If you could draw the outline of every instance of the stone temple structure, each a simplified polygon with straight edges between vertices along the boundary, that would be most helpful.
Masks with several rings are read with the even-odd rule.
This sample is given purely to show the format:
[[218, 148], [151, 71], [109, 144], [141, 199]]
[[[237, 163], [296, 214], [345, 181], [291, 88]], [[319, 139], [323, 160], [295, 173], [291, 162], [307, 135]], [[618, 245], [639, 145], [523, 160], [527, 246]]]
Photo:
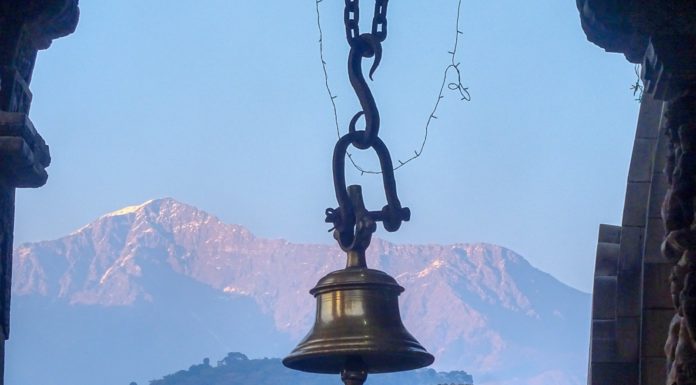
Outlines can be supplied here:
[[9, 336], [9, 319], [14, 217], [14, 200], [16, 188], [40, 187], [47, 182], [46, 168], [50, 162], [49, 148], [36, 130], [28, 116], [32, 98], [29, 87], [38, 51], [48, 48], [53, 40], [72, 33], [77, 25], [79, 13], [77, 0], [0, 0], [0, 315], [0, 385], [4, 371], [4, 342]]
[[[640, 64], [645, 87], [629, 173], [622, 226], [600, 225], [595, 276], [590, 359], [588, 382], [592, 385], [696, 385], [696, 237], [695, 208], [696, 196], [696, 0], [576, 0], [580, 23], [590, 41], [609, 52], [623, 54], [629, 62]], [[15, 188], [41, 187], [47, 180], [46, 168], [50, 162], [50, 151], [28, 117], [32, 96], [29, 86], [38, 51], [48, 48], [53, 40], [74, 32], [79, 17], [78, 0], [0, 0], [0, 315], [0, 372], [4, 358], [4, 342], [9, 336], [9, 320]]]
[[582, 27], [590, 41], [610, 52], [621, 53], [631, 62], [641, 65], [645, 92], [641, 107], [629, 172], [622, 226], [600, 225], [594, 285], [590, 362], [588, 382], [593, 385], [622, 384], [631, 385], [696, 384], [696, 224], [694, 220], [694, 204], [696, 196], [696, 59], [696, 2], [665, 0], [576, 0]]

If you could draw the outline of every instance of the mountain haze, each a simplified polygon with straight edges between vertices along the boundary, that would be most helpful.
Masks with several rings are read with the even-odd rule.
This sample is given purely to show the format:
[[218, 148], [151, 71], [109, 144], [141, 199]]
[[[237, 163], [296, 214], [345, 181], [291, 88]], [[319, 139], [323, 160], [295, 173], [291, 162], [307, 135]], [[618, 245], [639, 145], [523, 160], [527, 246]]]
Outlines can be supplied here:
[[[230, 351], [241, 351], [253, 356], [283, 357], [309, 329], [314, 318], [315, 300], [307, 293], [320, 277], [345, 265], [345, 254], [333, 245], [298, 244], [256, 237], [242, 226], [226, 224], [206, 212], [168, 198], [154, 200], [106, 214], [90, 224], [58, 240], [24, 244], [15, 249], [13, 269], [13, 332], [9, 348], [8, 378], [10, 383], [45, 383], [24, 359], [36, 359], [36, 349], [44, 349], [61, 374], [50, 378], [65, 378], [65, 384], [90, 385], [107, 373], [104, 385], [154, 378], [179, 369], [206, 356], [221, 356]], [[368, 266], [391, 273], [406, 290], [400, 298], [402, 316], [408, 329], [436, 358], [435, 367], [442, 370], [465, 370], [474, 375], [475, 383], [525, 384], [539, 378], [553, 379], [547, 385], [574, 385], [586, 372], [590, 296], [567, 286], [530, 265], [524, 258], [505, 248], [488, 244], [422, 245], [398, 245], [375, 239], [368, 251]], [[69, 353], [77, 353], [84, 377], [72, 372]], [[69, 352], [60, 349], [72, 345]]]

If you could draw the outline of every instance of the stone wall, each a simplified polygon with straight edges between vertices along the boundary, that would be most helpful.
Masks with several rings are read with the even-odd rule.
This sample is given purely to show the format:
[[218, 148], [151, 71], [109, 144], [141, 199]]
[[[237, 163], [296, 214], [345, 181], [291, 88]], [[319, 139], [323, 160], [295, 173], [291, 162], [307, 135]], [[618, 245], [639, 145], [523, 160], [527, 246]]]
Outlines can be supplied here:
[[660, 209], [666, 186], [666, 179], [662, 171], [666, 154], [666, 139], [660, 132], [663, 102], [653, 100], [648, 94], [642, 102], [628, 177], [623, 218], [621, 226], [600, 225], [594, 280], [589, 385], [623, 384], [627, 385], [656, 384], [664, 385], [664, 339], [673, 311], [667, 283], [671, 267], [660, 253], [660, 245], [664, 236]]
[[[582, 27], [589, 41], [610, 52], [622, 53], [630, 62], [641, 64], [641, 74], [648, 103], [644, 103], [635, 143], [627, 191], [620, 243], [633, 245], [641, 271], [633, 271], [626, 276], [640, 281], [640, 285], [624, 292], [617, 290], [616, 300], [639, 301], [640, 330], [637, 354], [630, 358], [622, 357], [634, 372], [638, 366], [636, 384], [696, 385], [696, 2], [677, 0], [576, 0]], [[598, 314], [594, 324], [590, 383], [603, 383], [598, 372], [605, 360], [617, 360], [616, 356], [598, 354], [602, 346], [613, 345], [605, 340], [631, 338], [600, 331], [604, 315]], [[594, 297], [596, 302], [607, 301], [601, 296], [611, 294], [601, 289]], [[649, 107], [653, 100], [665, 101], [663, 107]], [[629, 241], [624, 239], [634, 232], [643, 238]], [[620, 269], [615, 280], [621, 281]], [[635, 381], [635, 372], [629, 380]]]

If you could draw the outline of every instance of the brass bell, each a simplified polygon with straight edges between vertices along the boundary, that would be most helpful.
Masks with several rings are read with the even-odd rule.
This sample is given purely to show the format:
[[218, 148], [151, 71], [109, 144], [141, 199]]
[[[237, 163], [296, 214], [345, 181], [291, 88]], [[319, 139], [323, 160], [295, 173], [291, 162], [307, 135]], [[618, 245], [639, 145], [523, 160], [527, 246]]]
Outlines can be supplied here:
[[405, 290], [390, 276], [384, 272], [366, 268], [364, 251], [348, 251], [348, 265], [345, 269], [333, 272], [322, 278], [310, 292], [317, 300], [317, 308], [315, 324], [308, 334], [282, 363], [289, 368], [307, 372], [350, 375], [362, 371], [366, 378], [367, 373], [380, 373], [410, 370], [427, 366], [433, 363], [434, 359], [406, 329], [401, 320], [398, 304], [398, 295]]

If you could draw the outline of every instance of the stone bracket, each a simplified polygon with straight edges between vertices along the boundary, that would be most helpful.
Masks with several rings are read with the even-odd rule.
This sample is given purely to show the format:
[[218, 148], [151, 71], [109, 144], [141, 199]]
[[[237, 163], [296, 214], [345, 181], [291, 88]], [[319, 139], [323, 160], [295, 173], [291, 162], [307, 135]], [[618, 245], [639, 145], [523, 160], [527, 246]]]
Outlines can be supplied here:
[[43, 139], [37, 132], [27, 114], [0, 111], [0, 175], [3, 175], [7, 184], [14, 187], [28, 187], [33, 188], [42, 186], [46, 183], [48, 175], [45, 169], [49, 166], [51, 160], [48, 146]]
[[681, 47], [688, 46], [693, 47], [696, 42], [696, 36], [663, 35], [652, 37], [646, 51], [642, 68], [642, 77], [645, 82], [646, 91], [651, 94], [657, 99], [664, 100], [670, 100], [678, 96], [696, 77], [696, 51], [681, 49]]

